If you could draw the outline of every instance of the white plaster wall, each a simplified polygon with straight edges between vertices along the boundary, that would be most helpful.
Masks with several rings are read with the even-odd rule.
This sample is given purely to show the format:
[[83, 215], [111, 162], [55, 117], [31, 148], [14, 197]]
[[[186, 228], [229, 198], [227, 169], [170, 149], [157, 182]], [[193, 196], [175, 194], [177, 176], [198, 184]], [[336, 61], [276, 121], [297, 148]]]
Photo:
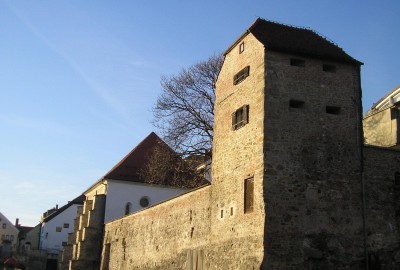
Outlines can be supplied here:
[[187, 191], [189, 189], [182, 189], [163, 186], [152, 185], [122, 181], [112, 180], [108, 180], [105, 214], [105, 223], [118, 218], [125, 216], [125, 208], [127, 203], [131, 203], [130, 213], [143, 209], [139, 203], [140, 199], [144, 196], [148, 197], [150, 201], [149, 207], [150, 206], [177, 196]]
[[[62, 242], [67, 242], [68, 238], [68, 234], [73, 232], [74, 228], [74, 219], [76, 218], [78, 205], [74, 204], [69, 207], [52, 219], [47, 222], [42, 224], [41, 232], [40, 237], [40, 249], [46, 250], [50, 253], [56, 254], [63, 249]], [[69, 228], [64, 228], [64, 223], [69, 223]], [[56, 227], [61, 227], [61, 232], [56, 232]], [[48, 234], [46, 239], [46, 233]]]

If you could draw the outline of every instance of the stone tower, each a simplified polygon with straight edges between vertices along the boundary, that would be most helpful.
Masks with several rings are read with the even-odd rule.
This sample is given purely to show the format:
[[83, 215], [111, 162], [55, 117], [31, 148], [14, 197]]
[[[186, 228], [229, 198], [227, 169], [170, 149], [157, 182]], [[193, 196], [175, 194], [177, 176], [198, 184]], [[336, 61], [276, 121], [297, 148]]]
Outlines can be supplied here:
[[253, 250], [253, 257], [248, 253], [246, 260], [263, 261], [262, 269], [331, 269], [361, 268], [364, 262], [360, 258], [364, 257], [362, 195], [362, 149], [360, 63], [348, 55], [335, 44], [311, 30], [288, 26], [259, 19], [225, 52], [225, 60], [216, 84], [215, 126], [213, 156], [212, 216], [211, 233], [214, 240], [226, 243], [235, 236], [246, 236], [249, 242], [238, 241], [232, 245], [244, 245]]
[[360, 62], [349, 56], [338, 46], [312, 30], [284, 25], [257, 18], [253, 25], [228, 48], [216, 85], [215, 118], [212, 169], [212, 183], [152, 207], [106, 224], [103, 251], [102, 270], [138, 269], [157, 270], [203, 270], [238, 269], [242, 270], [331, 269], [398, 269], [400, 262], [400, 203], [400, 151], [391, 149], [363, 146], [361, 118]]

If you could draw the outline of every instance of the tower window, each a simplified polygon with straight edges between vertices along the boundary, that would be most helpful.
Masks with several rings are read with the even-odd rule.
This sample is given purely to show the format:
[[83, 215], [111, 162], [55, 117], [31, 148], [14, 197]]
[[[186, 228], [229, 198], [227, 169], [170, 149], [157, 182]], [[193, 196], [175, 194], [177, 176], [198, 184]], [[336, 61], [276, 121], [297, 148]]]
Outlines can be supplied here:
[[333, 114], [337, 115], [340, 114], [340, 107], [336, 106], [326, 106], [326, 113], [329, 114]]
[[290, 60], [290, 64], [291, 66], [304, 67], [305, 65], [305, 61], [303, 59], [299, 59], [291, 58]]
[[336, 66], [327, 64], [323, 64], [323, 71], [328, 72], [335, 73], [336, 71]]
[[244, 51], [245, 47], [244, 46], [244, 42], [242, 42], [239, 46], [239, 53], [242, 53]]
[[244, 105], [233, 113], [232, 116], [232, 129], [235, 130], [236, 130], [245, 125], [249, 122], [249, 105]]
[[247, 66], [236, 74], [233, 79], [233, 84], [236, 85], [243, 81], [244, 80], [249, 76], [250, 67], [248, 66]]
[[244, 180], [244, 213], [248, 213], [253, 212], [254, 208], [254, 178], [252, 177]]
[[289, 103], [289, 107], [292, 108], [303, 108], [304, 106], [304, 101], [292, 99], [290, 99]]

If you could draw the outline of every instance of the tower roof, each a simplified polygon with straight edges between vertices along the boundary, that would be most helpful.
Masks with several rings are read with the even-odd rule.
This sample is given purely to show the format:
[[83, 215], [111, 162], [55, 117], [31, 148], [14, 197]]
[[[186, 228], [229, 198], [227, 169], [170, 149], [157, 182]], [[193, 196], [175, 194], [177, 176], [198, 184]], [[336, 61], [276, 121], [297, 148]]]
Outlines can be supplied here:
[[362, 63], [348, 55], [345, 51], [336, 44], [311, 29], [291, 26], [270, 21], [258, 18], [250, 27], [225, 53], [229, 52], [245, 35], [251, 33], [264, 45], [267, 50], [277, 51], [315, 58], [347, 63], [361, 65]]

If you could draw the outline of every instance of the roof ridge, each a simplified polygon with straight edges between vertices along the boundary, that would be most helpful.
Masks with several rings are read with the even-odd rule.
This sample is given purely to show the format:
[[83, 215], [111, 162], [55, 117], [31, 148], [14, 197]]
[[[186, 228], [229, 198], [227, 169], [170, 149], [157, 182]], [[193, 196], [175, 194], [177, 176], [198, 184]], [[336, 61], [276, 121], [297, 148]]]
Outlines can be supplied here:
[[285, 23], [283, 23], [276, 21], [268, 19], [263, 19], [265, 18], [258, 17], [258, 19], [263, 20], [267, 22], [276, 23], [274, 24], [282, 25], [288, 27], [294, 28], [302, 30], [306, 30], [312, 32], [317, 35], [334, 45], [341, 49], [341, 50], [345, 52], [343, 48], [338, 45], [339, 44], [335, 42], [331, 39], [315, 30], [308, 26], [299, 26], [291, 24]]

